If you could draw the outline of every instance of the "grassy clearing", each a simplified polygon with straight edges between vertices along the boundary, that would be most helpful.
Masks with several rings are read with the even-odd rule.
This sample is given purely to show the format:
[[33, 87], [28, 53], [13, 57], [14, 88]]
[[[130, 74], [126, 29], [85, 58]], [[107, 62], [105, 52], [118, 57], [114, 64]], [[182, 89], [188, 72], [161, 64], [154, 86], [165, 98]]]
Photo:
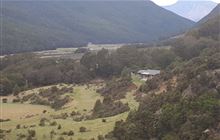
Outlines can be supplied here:
[[46, 106], [39, 105], [23, 104], [7, 103], [1, 103], [1, 113], [0, 117], [1, 119], [5, 119], [18, 120], [24, 118], [28, 116], [36, 116], [40, 114], [42, 114], [43, 110], [47, 110], [51, 112], [52, 110], [52, 109]]
[[[80, 139], [80, 138], [89, 140], [91, 138], [97, 138], [98, 135], [104, 135], [113, 130], [114, 126], [116, 121], [123, 120], [124, 120], [127, 118], [128, 112], [113, 117], [105, 118], [107, 121], [106, 123], [102, 122], [102, 119], [89, 120], [80, 122], [75, 122], [71, 120], [68, 119], [64, 120], [56, 120], [56, 121], [59, 125], [60, 123], [62, 127], [59, 131], [57, 128], [57, 126], [48, 126], [42, 127], [38, 126], [32, 129], [36, 131], [37, 135], [37, 138], [41, 140], [42, 138], [46, 136], [46, 139], [49, 139], [51, 130], [54, 130], [57, 134], [54, 139], [58, 138], [62, 132], [66, 131], [73, 130], [75, 134], [72, 138], [74, 139], [72, 140], [76, 140]], [[18, 124], [26, 125], [35, 124], [37, 125], [38, 120], [37, 118], [33, 118], [28, 121], [13, 122], [14, 121], [10, 122], [4, 123], [3, 128], [7, 126]], [[28, 129], [15, 129], [8, 135], [7, 136], [8, 139], [16, 139], [16, 134], [20, 133], [24, 133], [25, 134], [27, 130]], [[84, 133], [79, 132], [79, 128], [82, 126], [84, 126], [89, 130], [86, 132], [82, 132]], [[7, 129], [12, 129], [16, 127], [11, 127]], [[66, 138], [70, 138], [72, 137], [66, 136]]]
[[[50, 133], [53, 129], [57, 134], [53, 139], [55, 140], [59, 137], [62, 132], [71, 130], [75, 132], [74, 136], [62, 136], [68, 140], [71, 138], [74, 140], [84, 139], [88, 140], [91, 138], [97, 139], [97, 135], [104, 135], [113, 130], [116, 121], [123, 120], [127, 118], [129, 111], [112, 117], [104, 118], [107, 122], [102, 122], [102, 119], [89, 120], [78, 122], [73, 121], [71, 118], [63, 119], [57, 119], [55, 120], [50, 117], [50, 115], [64, 113], [69, 113], [74, 110], [74, 111], [78, 111], [82, 114], [89, 114], [95, 103], [97, 99], [104, 99], [100, 94], [96, 93], [97, 86], [93, 85], [87, 86], [82, 86], [76, 85], [78, 86], [74, 86], [74, 93], [66, 93], [66, 95], [70, 95], [73, 99], [72, 103], [67, 104], [63, 110], [55, 111], [48, 107], [44, 106], [25, 104], [5, 104], [2, 106], [3, 110], [9, 114], [15, 111], [15, 110], [20, 111], [18, 110], [25, 111], [30, 113], [39, 114], [30, 118], [20, 119], [20, 116], [24, 116], [14, 112], [14, 116], [18, 116], [18, 118], [11, 119], [13, 121], [5, 122], [1, 123], [1, 129], [7, 130], [12, 129], [12, 131], [6, 135], [6, 139], [10, 140], [17, 139], [17, 134], [21, 133], [26, 134], [28, 129], [36, 130], [36, 137], [40, 140], [46, 140], [50, 139]], [[132, 92], [127, 93], [126, 98], [121, 101], [128, 103], [131, 109], [137, 109], [138, 103], [134, 99], [133, 95], [134, 91], [130, 91]], [[56, 126], [51, 126], [47, 125], [43, 127], [38, 125], [41, 118], [44, 117], [48, 118], [52, 121], [56, 121], [59, 124], [61, 124], [62, 128], [58, 130]], [[19, 129], [15, 129], [17, 124], [19, 124], [23, 127], [24, 126], [36, 125], [36, 127], [24, 129], [24, 128]], [[86, 127], [88, 131], [83, 133], [79, 132], [79, 128], [83, 126]], [[42, 113], [43, 109], [49, 111], [45, 114]], [[37, 90], [32, 90], [35, 92]]]
[[136, 91], [130, 91], [132, 92], [128, 92], [126, 95], [126, 98], [124, 99], [122, 99], [120, 100], [124, 103], [128, 103], [129, 106], [131, 110], [135, 110], [138, 109], [139, 105], [139, 104], [135, 99], [134, 92]]
[[138, 75], [134, 74], [132, 74], [132, 82], [138, 87], [140, 87], [143, 83], [144, 85], [144, 81], [140, 79], [140, 77]]
[[80, 86], [76, 85], [78, 86], [74, 86], [74, 93], [68, 93], [64, 95], [68, 95], [72, 97], [73, 101], [66, 105], [64, 110], [57, 111], [58, 113], [62, 112], [66, 112], [77, 111], [81, 113], [82, 114], [86, 114], [90, 113], [93, 108], [96, 101], [96, 100], [100, 99], [101, 100], [104, 98], [101, 96], [96, 91], [96, 90], [98, 87], [99, 86], [91, 85], [89, 87], [84, 85], [82, 86]]

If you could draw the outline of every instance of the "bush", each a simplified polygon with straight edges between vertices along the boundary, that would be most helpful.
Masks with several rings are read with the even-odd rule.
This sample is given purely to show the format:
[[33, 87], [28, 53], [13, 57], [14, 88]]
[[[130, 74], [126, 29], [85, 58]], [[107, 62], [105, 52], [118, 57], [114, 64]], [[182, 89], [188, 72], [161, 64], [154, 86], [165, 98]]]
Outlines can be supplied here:
[[60, 124], [59, 124], [57, 128], [57, 129], [61, 129], [62, 128]]
[[67, 135], [69, 133], [65, 131], [64, 132], [63, 131], [61, 135]]
[[55, 131], [53, 130], [51, 130], [50, 133], [50, 139], [52, 140], [54, 136], [55, 135], [56, 135]]
[[71, 129], [68, 133], [68, 136], [73, 136], [74, 134], [74, 133]]
[[20, 129], [21, 127], [21, 125], [19, 123], [16, 127], [16, 129]]
[[99, 135], [97, 138], [99, 139], [97, 140], [104, 140], [104, 139], [103, 135]]
[[22, 140], [27, 136], [25, 134], [19, 133], [18, 135], [17, 133], [18, 139], [18, 140]]
[[40, 121], [39, 126], [45, 126], [46, 125], [46, 121], [49, 121], [45, 118], [42, 118]]
[[0, 119], [0, 122], [4, 122], [11, 121], [10, 119]]
[[[93, 112], [91, 116], [93, 118], [102, 118], [107, 117], [114, 116], [118, 114], [123, 113], [130, 110], [129, 106], [127, 105], [129, 104], [124, 104], [120, 101], [115, 101], [111, 99], [113, 98], [109, 97], [104, 97], [103, 102], [102, 102], [99, 100], [97, 100], [93, 109]], [[103, 121], [105, 121], [104, 119]]]
[[36, 133], [36, 131], [34, 130], [28, 130], [28, 135], [31, 137], [35, 137]]
[[12, 101], [13, 103], [17, 103], [21, 101], [19, 98], [14, 99]]
[[7, 98], [3, 98], [2, 101], [3, 103], [7, 103], [8, 99]]
[[70, 116], [74, 116], [77, 115], [77, 112], [73, 111], [70, 113]]
[[87, 131], [86, 127], [80, 127], [79, 132], [86, 132]]
[[71, 100], [69, 96], [65, 96], [63, 99], [57, 98], [55, 98], [53, 103], [51, 105], [52, 108], [57, 110], [60, 109], [67, 103]]
[[56, 123], [58, 122], [54, 121], [50, 123], [50, 126], [56, 126], [58, 124]]

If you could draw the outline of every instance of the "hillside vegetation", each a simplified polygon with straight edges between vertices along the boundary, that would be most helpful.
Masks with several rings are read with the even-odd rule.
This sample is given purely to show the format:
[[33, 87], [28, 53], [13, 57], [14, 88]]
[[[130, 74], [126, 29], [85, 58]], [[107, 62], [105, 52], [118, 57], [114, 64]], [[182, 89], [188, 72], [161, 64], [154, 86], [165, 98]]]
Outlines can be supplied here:
[[102, 44], [115, 43], [132, 43], [153, 41], [183, 32], [190, 28], [194, 23], [162, 8], [149, 1], [138, 1], [134, 2], [124, 1], [109, 2], [105, 1], [104, 2], [98, 1], [55, 1], [51, 2], [45, 1], [6, 1], [8, 0], [2, 2], [3, 19], [2, 34], [3, 32], [2, 45], [2, 54], [52, 49], [64, 47], [78, 47], [87, 45], [89, 42]]
[[[142, 140], [152, 139], [173, 140], [216, 140], [220, 139], [220, 91], [220, 57], [219, 24], [214, 24], [219, 21], [219, 17], [215, 17], [215, 19], [211, 19], [197, 28], [194, 32], [195, 34], [189, 34], [182, 38], [180, 38], [172, 45], [176, 46], [171, 49], [176, 56], [175, 60], [166, 70], [167, 72], [147, 82], [140, 87], [139, 92], [143, 98], [140, 98], [140, 106], [138, 111], [130, 113], [129, 116], [125, 122], [121, 121], [117, 122], [113, 132], [108, 135], [109, 139], [124, 140], [131, 140], [135, 139]], [[155, 92], [162, 87], [163, 85], [163, 91], [159, 93]]]
[[[126, 46], [111, 51], [104, 49], [96, 51], [86, 51], [80, 60], [56, 58], [42, 58], [35, 54], [30, 53], [10, 55], [3, 57], [0, 69], [1, 78], [0, 85], [2, 94], [1, 99], [2, 107], [10, 107], [8, 111], [12, 111], [0, 119], [3, 129], [0, 129], [0, 139], [16, 139], [20, 140], [27, 139], [48, 139], [63, 140], [67, 139], [80, 140], [84, 139], [89, 140], [174, 140], [220, 140], [220, 65], [219, 17], [218, 15], [188, 32], [183, 36], [169, 40], [165, 43], [170, 47], [149, 47], [145, 48], [144, 45]], [[141, 81], [135, 73], [141, 69], [161, 69], [160, 74], [145, 82]], [[18, 106], [36, 110], [32, 112], [17, 109]], [[13, 117], [13, 111], [18, 112], [19, 116]]]
[[219, 15], [220, 11], [220, 4], [218, 4], [211, 12], [198, 22], [198, 24], [202, 24], [202, 23], [206, 22], [211, 19], [214, 18]]

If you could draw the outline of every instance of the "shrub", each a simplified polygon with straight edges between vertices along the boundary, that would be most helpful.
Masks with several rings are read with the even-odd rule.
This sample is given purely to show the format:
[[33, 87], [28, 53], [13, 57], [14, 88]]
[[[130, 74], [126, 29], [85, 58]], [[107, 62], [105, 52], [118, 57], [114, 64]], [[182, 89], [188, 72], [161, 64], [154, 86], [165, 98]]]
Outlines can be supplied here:
[[11, 129], [7, 130], [6, 129], [6, 133], [11, 133]]
[[51, 130], [50, 133], [50, 139], [52, 140], [54, 136], [55, 135], [56, 135], [55, 131], [53, 130]]
[[113, 98], [109, 97], [104, 97], [104, 99], [102, 103], [100, 100], [97, 100], [93, 109], [92, 118], [101, 118], [113, 116], [130, 110], [129, 106], [127, 105], [129, 104], [124, 104], [120, 101], [115, 101], [111, 99]]
[[67, 135], [68, 134], [65, 130], [64, 133], [63, 131], [61, 135]]
[[61, 129], [62, 128], [60, 124], [59, 124], [57, 128], [57, 129]]
[[69, 96], [65, 96], [63, 99], [57, 98], [54, 99], [54, 101], [51, 105], [52, 108], [57, 110], [62, 108], [64, 105], [70, 101], [70, 97]]
[[86, 130], [86, 127], [80, 127], [79, 132], [86, 132], [87, 128]]
[[75, 133], [71, 130], [67, 132], [65, 131], [61, 134], [64, 135], [73, 136], [74, 134]]
[[34, 130], [28, 130], [28, 135], [31, 137], [35, 137], [36, 133], [36, 131]]
[[27, 136], [25, 134], [19, 133], [18, 135], [17, 133], [18, 139], [18, 140], [22, 140]]
[[73, 110], [70, 114], [70, 116], [72, 116], [76, 115], [76, 112], [74, 111]]
[[54, 121], [50, 123], [50, 126], [56, 126], [58, 124], [56, 123], [58, 122]]
[[57, 86], [52, 86], [50, 89], [52, 93], [57, 92], [59, 89], [58, 90]]
[[104, 139], [103, 135], [99, 135], [97, 138], [99, 139], [97, 140], [104, 140]]
[[21, 127], [19, 123], [16, 127], [16, 129], [20, 129]]
[[74, 134], [75, 133], [71, 130], [70, 130], [67, 135], [69, 136], [73, 136]]
[[10, 119], [0, 119], [0, 122], [4, 122], [11, 121]]
[[2, 101], [3, 103], [7, 103], [8, 99], [7, 98], [3, 98]]
[[48, 120], [46, 118], [42, 118], [40, 121], [39, 126], [45, 126], [46, 124], [44, 123]]
[[20, 99], [18, 98], [14, 99], [11, 101], [14, 103], [20, 102]]

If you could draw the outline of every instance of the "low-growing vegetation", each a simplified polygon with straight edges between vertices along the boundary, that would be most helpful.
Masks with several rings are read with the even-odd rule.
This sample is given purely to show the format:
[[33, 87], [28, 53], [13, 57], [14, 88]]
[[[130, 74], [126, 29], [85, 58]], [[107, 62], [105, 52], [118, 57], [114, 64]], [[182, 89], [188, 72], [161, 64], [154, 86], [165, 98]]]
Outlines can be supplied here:
[[[219, 88], [220, 78], [220, 44], [219, 40], [216, 40], [216, 34], [201, 33], [207, 29], [207, 22], [205, 26], [201, 26], [196, 37], [191, 34], [177, 40], [174, 47], [170, 50], [174, 52], [177, 58], [166, 70], [169, 71], [145, 83], [140, 87], [139, 92], [143, 93], [142, 99], [138, 110], [134, 112], [130, 112], [126, 121], [118, 121], [113, 131], [106, 136], [118, 140], [132, 140], [136, 139], [141, 140], [151, 139], [172, 140], [218, 140], [220, 137], [219, 133], [220, 115], [220, 92]], [[163, 85], [167, 88], [163, 93], [157, 94], [155, 90], [159, 88]], [[175, 82], [174, 84], [169, 82], [165, 84], [164, 81], [170, 81]], [[215, 31], [219, 34], [219, 30]], [[206, 36], [206, 38], [202, 37]]]
[[30, 102], [32, 104], [45, 105], [50, 106], [54, 109], [60, 109], [66, 104], [72, 100], [73, 99], [68, 96], [64, 94], [69, 93], [73, 93], [73, 88], [71, 87], [63, 87], [59, 88], [56, 86], [52, 86], [52, 87], [45, 89], [41, 89], [40, 88], [39, 93], [34, 93], [23, 96], [21, 100], [19, 101], [26, 102]]
[[93, 109], [92, 118], [102, 118], [106, 117], [115, 116], [115, 115], [129, 111], [130, 108], [129, 108], [128, 104], [124, 104], [120, 101], [115, 101], [110, 98], [112, 97], [105, 97], [102, 102], [99, 100], [97, 100]]

